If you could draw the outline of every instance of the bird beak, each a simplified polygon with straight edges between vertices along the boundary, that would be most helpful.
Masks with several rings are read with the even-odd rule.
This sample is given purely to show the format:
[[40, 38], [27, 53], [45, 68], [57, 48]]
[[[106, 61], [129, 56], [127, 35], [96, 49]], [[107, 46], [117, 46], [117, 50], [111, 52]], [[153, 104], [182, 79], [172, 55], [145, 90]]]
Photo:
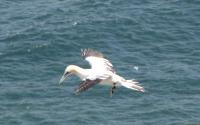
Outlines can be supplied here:
[[63, 83], [63, 82], [70, 74], [71, 73], [68, 72], [64, 73], [59, 82], [59, 84]]

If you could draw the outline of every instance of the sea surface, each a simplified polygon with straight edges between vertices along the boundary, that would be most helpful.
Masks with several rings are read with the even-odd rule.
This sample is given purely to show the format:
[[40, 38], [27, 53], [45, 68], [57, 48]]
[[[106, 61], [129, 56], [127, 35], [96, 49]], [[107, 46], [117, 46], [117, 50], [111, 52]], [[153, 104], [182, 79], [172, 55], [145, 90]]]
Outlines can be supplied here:
[[[200, 0], [1, 0], [0, 3], [0, 125], [200, 125]], [[121, 87], [117, 88], [112, 98], [109, 95], [110, 87], [97, 85], [89, 90], [78, 95], [74, 95], [74, 89], [80, 84], [80, 79], [75, 76], [71, 76], [61, 85], [58, 84], [59, 80], [62, 75], [64, 70], [67, 65], [74, 64], [84, 68], [90, 68], [89, 64], [85, 60], [80, 57], [80, 50], [86, 48], [91, 48], [99, 51], [105, 54], [106, 58], [112, 62], [117, 73], [127, 79], [137, 79], [146, 90], [145, 94]]]

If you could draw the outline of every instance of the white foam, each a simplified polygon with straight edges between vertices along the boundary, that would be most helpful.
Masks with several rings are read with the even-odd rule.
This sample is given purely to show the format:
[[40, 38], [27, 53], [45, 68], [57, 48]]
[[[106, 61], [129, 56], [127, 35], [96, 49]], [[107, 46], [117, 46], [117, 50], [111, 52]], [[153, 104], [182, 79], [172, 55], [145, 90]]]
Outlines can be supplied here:
[[137, 66], [132, 67], [137, 71], [139, 70], [139, 67]]
[[73, 24], [71, 25], [75, 26], [79, 23], [77, 22], [73, 22]]

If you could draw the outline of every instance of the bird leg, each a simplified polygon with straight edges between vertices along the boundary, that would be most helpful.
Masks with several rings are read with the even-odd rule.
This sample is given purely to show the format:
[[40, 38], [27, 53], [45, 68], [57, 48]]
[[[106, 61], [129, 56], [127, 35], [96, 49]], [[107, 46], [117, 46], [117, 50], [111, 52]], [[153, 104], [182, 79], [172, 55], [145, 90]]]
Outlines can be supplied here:
[[111, 98], [114, 92], [114, 89], [116, 89], [116, 83], [113, 83], [113, 85], [110, 91], [110, 96]]

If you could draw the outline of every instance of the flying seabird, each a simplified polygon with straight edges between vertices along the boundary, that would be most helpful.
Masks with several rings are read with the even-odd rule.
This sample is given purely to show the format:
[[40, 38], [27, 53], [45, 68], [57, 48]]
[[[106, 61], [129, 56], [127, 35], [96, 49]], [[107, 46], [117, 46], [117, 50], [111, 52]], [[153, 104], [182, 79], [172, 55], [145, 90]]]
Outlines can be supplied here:
[[145, 91], [143, 87], [139, 85], [137, 81], [133, 79], [131, 80], [127, 80], [120, 76], [116, 74], [115, 70], [113, 69], [113, 65], [111, 64], [109, 60], [105, 59], [103, 54], [95, 50], [91, 49], [83, 49], [85, 50], [81, 50], [81, 56], [87, 61], [88, 61], [91, 66], [91, 68], [89, 69], [84, 69], [80, 67], [75, 65], [71, 65], [67, 66], [62, 77], [61, 78], [59, 82], [61, 84], [69, 75], [73, 74], [77, 76], [82, 80], [79, 86], [75, 91], [76, 94], [78, 94], [84, 91], [97, 84], [104, 85], [108, 85], [112, 86], [111, 90], [110, 91], [110, 95], [111, 97], [114, 92], [114, 88], [115, 90], [117, 86], [123, 86], [130, 89], [138, 91], [143, 92]]

